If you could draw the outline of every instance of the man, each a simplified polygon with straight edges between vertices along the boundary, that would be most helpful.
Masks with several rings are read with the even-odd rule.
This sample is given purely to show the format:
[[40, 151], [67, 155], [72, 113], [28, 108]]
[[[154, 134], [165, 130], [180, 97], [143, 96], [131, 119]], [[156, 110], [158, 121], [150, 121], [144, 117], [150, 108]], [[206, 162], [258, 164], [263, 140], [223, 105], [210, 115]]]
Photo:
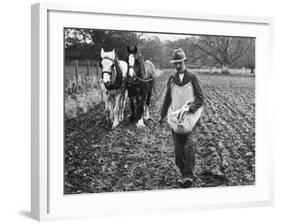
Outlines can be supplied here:
[[[193, 94], [194, 99], [189, 105], [187, 111], [190, 113], [195, 113], [198, 109], [202, 107], [204, 100], [203, 93], [197, 76], [187, 71], [185, 63], [186, 63], [186, 57], [184, 52], [181, 48], [174, 51], [173, 58], [169, 63], [174, 63], [176, 69], [176, 73], [172, 74], [169, 79], [167, 85], [167, 90], [166, 94], [162, 108], [161, 115], [159, 122], [161, 125], [164, 119], [167, 114], [169, 107], [172, 105], [178, 104], [178, 108], [182, 107], [190, 97], [188, 92], [185, 87], [191, 83], [193, 87]], [[175, 162], [179, 169], [182, 175], [182, 179], [178, 181], [183, 187], [191, 187], [194, 180], [195, 152], [196, 148], [196, 144], [194, 140], [194, 136], [196, 132], [196, 128], [198, 125], [198, 121], [192, 132], [185, 134], [178, 134], [172, 128], [172, 135], [174, 143], [175, 149]]]

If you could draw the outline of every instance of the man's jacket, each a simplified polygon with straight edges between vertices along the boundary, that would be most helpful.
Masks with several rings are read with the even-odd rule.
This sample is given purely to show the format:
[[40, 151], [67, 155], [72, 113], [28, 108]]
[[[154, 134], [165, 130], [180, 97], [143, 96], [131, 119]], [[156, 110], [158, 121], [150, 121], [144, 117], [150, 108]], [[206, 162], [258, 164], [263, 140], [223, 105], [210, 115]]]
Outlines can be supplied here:
[[175, 73], [172, 75], [170, 77], [167, 84], [167, 89], [164, 102], [162, 108], [161, 115], [161, 119], [163, 120], [167, 113], [172, 101], [171, 90], [172, 86], [175, 85], [182, 87], [186, 85], [187, 83], [191, 82], [192, 86], [193, 86], [194, 96], [194, 101], [190, 104], [190, 108], [189, 112], [193, 113], [203, 105], [204, 101], [204, 96], [198, 79], [196, 75], [185, 70], [184, 75], [182, 81], [180, 81], [179, 74]]

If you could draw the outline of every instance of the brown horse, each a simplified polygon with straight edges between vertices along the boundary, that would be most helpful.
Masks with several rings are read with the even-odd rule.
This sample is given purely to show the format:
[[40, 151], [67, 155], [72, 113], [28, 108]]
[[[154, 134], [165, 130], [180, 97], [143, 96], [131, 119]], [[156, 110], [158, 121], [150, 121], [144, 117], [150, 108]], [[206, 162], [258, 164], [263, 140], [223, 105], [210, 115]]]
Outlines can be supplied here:
[[127, 47], [128, 57], [127, 59], [129, 67], [128, 71], [127, 84], [128, 95], [130, 100], [131, 113], [130, 120], [133, 121], [137, 121], [137, 127], [145, 127], [143, 119], [150, 119], [149, 110], [150, 100], [153, 88], [155, 81], [155, 67], [153, 63], [148, 60], [144, 61], [141, 55], [139, 54], [136, 46], [132, 47]]

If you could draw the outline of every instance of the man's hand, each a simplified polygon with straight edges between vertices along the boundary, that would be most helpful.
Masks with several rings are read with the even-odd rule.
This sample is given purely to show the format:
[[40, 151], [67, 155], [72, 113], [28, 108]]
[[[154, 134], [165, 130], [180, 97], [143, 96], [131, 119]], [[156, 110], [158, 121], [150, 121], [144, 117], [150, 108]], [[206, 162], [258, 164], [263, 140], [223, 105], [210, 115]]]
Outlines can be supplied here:
[[184, 110], [180, 113], [179, 113], [177, 117], [178, 121], [182, 122], [184, 118], [185, 114], [189, 113], [190, 107], [191, 106], [187, 105], [182, 109]]
[[186, 112], [189, 112], [190, 108], [190, 105], [189, 104], [184, 107]]

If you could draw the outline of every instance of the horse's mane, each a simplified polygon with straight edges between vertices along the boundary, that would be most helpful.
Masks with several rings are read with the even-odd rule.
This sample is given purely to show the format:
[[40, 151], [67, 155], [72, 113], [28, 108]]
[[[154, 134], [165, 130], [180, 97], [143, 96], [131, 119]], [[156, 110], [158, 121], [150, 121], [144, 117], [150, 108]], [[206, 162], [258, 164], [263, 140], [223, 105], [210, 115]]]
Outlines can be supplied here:
[[122, 69], [121, 71], [119, 60], [117, 56], [115, 56], [115, 61], [114, 59], [115, 65], [115, 66], [117, 74], [122, 75]]
[[146, 78], [146, 74], [147, 74], [145, 66], [144, 60], [140, 54], [138, 54], [137, 57], [138, 60], [140, 65], [140, 69], [142, 76], [141, 78]]

